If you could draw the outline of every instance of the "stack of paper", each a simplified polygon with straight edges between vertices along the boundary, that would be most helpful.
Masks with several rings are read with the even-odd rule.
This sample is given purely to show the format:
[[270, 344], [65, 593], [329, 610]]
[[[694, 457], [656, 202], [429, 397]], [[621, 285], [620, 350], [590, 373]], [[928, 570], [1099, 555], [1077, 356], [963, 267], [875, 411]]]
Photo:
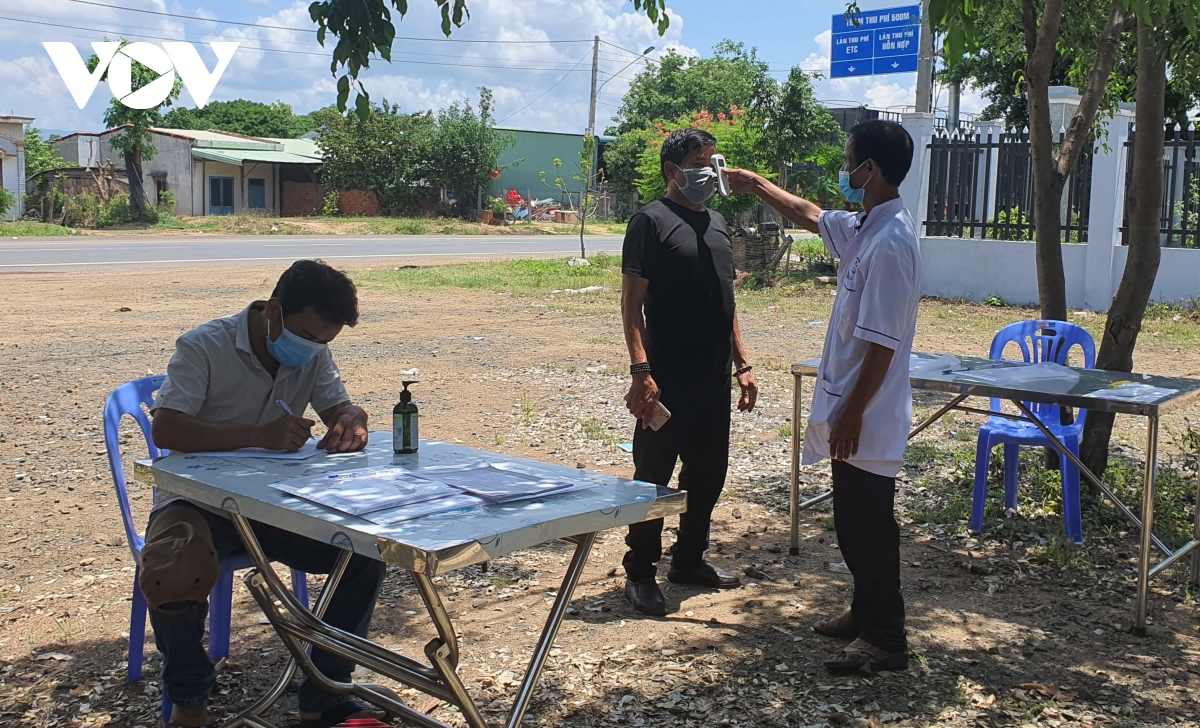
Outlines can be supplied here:
[[277, 489], [336, 510], [380, 524], [393, 523], [456, 508], [482, 504], [483, 500], [452, 488], [443, 483], [418, 476], [402, 468], [394, 467], [356, 469], [339, 473], [305, 476], [284, 481], [273, 485]]
[[1095, 398], [1143, 403], [1152, 403], [1170, 395], [1177, 393], [1178, 389], [1164, 388], [1128, 381], [1122, 381], [1086, 394], [1083, 396]]
[[192, 455], [197, 455], [227, 458], [274, 459], [283, 460], [305, 460], [320, 454], [326, 454], [325, 450], [318, 449], [315, 441], [311, 440], [295, 452], [291, 452], [250, 447], [232, 451], [188, 453]]
[[580, 485], [523, 471], [509, 463], [478, 462], [468, 465], [430, 468], [423, 471], [431, 477], [454, 488], [492, 503], [499, 503], [530, 498], [582, 488], [594, 487], [594, 484], [585, 483]]
[[457, 509], [490, 504], [505, 503], [596, 486], [591, 482], [573, 483], [526, 472], [508, 463], [480, 463], [426, 469], [419, 475], [400, 467], [362, 468], [338, 473], [303, 476], [273, 484], [276, 489], [347, 514], [385, 525]]

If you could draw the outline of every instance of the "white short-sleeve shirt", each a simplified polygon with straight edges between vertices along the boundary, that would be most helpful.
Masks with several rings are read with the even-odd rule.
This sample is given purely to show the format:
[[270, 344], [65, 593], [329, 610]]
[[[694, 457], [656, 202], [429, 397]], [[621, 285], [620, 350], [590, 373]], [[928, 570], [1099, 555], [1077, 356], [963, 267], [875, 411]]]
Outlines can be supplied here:
[[911, 419], [911, 396], [909, 364], [920, 296], [920, 257], [916, 226], [904, 203], [898, 198], [874, 207], [870, 214], [838, 211], [823, 211], [818, 220], [819, 234], [830, 253], [839, 260], [838, 289], [824, 346], [813, 402], [805, 433], [803, 464], [814, 464], [830, 457], [828, 438], [841, 403], [857, 381], [870, 342], [895, 351], [881, 387], [865, 408], [857, 453], [847, 461], [857, 468], [886, 477], [896, 477], [902, 468]]
[[[311, 406], [318, 413], [350, 400], [327, 346], [301, 368], [280, 366], [274, 377], [266, 370], [250, 348], [248, 308], [235, 315], [211, 321], [181, 335], [176, 342], [176, 350], [168, 365], [166, 378], [151, 409], [173, 409], [214, 424], [244, 426], [255, 426], [269, 423], [285, 414], [275, 401], [282, 400], [299, 417]], [[162, 492], [155, 505], [156, 510], [177, 497]]]

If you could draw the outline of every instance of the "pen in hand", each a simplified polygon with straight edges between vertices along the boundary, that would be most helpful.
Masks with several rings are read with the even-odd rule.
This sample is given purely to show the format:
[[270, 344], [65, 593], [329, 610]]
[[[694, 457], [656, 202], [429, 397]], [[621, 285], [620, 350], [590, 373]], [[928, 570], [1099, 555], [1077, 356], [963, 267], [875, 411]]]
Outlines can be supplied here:
[[[276, 402], [277, 406], [284, 411], [286, 415], [290, 416], [294, 416], [293, 412], [287, 404], [281, 399], [277, 399]], [[312, 439], [311, 433], [307, 439]]]

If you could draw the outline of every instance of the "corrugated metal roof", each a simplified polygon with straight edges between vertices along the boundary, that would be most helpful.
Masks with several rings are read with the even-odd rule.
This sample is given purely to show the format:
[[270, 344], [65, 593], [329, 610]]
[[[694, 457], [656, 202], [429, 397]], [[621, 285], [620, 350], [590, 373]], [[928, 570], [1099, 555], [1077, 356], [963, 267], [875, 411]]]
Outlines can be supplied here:
[[320, 164], [323, 160], [318, 156], [271, 149], [256, 150], [252, 149], [234, 149], [192, 148], [192, 154], [193, 158], [226, 163], [238, 166], [243, 166], [245, 162], [255, 162], [301, 164]]

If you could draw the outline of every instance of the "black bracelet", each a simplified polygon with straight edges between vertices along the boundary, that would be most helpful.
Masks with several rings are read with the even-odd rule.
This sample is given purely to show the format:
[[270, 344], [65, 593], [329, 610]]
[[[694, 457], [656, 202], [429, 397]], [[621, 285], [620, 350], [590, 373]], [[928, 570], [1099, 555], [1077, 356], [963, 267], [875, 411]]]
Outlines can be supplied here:
[[630, 364], [629, 371], [631, 375], [643, 373], [647, 374], [651, 373], [651, 367], [649, 362], [638, 362], [640, 363]]
[[739, 377], [744, 374], [748, 373], [753, 370], [753, 365], [747, 365], [741, 368], [740, 368], [735, 371], [734, 375]]

